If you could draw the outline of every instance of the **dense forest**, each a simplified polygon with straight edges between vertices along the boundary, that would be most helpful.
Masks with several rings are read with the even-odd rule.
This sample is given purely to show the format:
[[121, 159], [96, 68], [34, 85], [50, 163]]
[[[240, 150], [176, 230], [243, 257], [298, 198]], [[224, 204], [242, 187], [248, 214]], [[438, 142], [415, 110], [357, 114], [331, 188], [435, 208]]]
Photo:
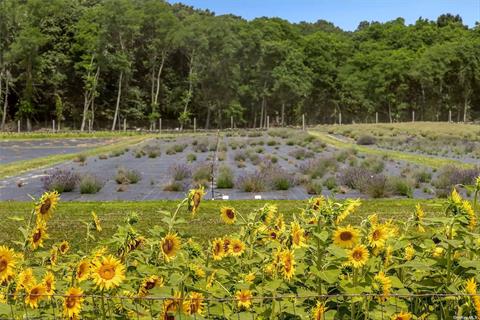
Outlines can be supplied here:
[[178, 4], [170, 4], [160, 0], [0, 0], [0, 92], [2, 128], [15, 128], [17, 119], [27, 128], [51, 126], [52, 119], [63, 126], [78, 129], [120, 128], [125, 118], [130, 126], [154, 127], [160, 117], [166, 126], [191, 126], [193, 117], [197, 118], [197, 126], [206, 128], [229, 127], [232, 116], [236, 126], [266, 126], [267, 115], [271, 125], [297, 125], [304, 113], [309, 123], [362, 122], [374, 122], [377, 114], [381, 122], [409, 121], [414, 110], [416, 120], [447, 120], [451, 111], [453, 121], [472, 121], [480, 118], [480, 24], [468, 29], [459, 16], [445, 14], [432, 21], [420, 18], [410, 26], [401, 18], [384, 23], [362, 21], [354, 32], [347, 32], [322, 19], [314, 23], [293, 23], [277, 18], [259, 18], [249, 21], [233, 15], [217, 16], [213, 13]]

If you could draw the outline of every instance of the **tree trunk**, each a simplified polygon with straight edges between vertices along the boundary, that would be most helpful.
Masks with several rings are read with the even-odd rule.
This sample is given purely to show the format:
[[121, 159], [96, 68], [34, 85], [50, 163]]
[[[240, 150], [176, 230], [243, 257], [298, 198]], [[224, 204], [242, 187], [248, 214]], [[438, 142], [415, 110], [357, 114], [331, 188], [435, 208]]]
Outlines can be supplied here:
[[28, 132], [32, 131], [32, 126], [30, 117], [27, 117], [26, 121], [27, 127], [27, 131], [30, 131]]
[[210, 105], [208, 105], [207, 108], [207, 115], [205, 125], [205, 129], [208, 130], [210, 126], [210, 124], [211, 110]]
[[284, 127], [284, 120], [285, 108], [285, 104], [283, 101], [282, 105], [281, 114], [281, 126]]
[[1, 128], [2, 132], [5, 128], [6, 119], [8, 107], [8, 103], [9, 87], [9, 81], [10, 75], [8, 69], [5, 74], [5, 88], [4, 99], [3, 110], [1, 126]]
[[[192, 80], [193, 73], [194, 59], [195, 51], [193, 51], [190, 58], [189, 69], [189, 77], [188, 75], [189, 81], [189, 86], [187, 94], [187, 98], [185, 99], [185, 103], [183, 113], [186, 113], [188, 109], [188, 106], [192, 96], [193, 92], [193, 78]], [[180, 130], [183, 130], [183, 121], [180, 125]]]
[[464, 103], [463, 118], [463, 122], [466, 123], [468, 118], [469, 100], [469, 92], [467, 91], [464, 96]]
[[[96, 88], [98, 81], [100, 69], [97, 65], [97, 69], [95, 74], [94, 81], [92, 88], [89, 90], [85, 90], [84, 97], [84, 105], [82, 118], [81, 129], [79, 130], [84, 131], [85, 126], [86, 124], [86, 119], [91, 105], [93, 105], [93, 102], [95, 98]], [[92, 66], [94, 61], [94, 57], [92, 56], [90, 65]], [[90, 70], [88, 74], [87, 73], [87, 78], [90, 78]]]
[[261, 130], [263, 127], [264, 107], [265, 109], [265, 96], [263, 96], [262, 100], [260, 116], [260, 121], [259, 126]]
[[389, 120], [391, 124], [393, 122], [391, 110], [391, 105], [389, 101], [388, 104], [388, 110]]
[[117, 121], [117, 119], [119, 115], [119, 110], [121, 98], [122, 90], [123, 71], [121, 71], [118, 83], [118, 90], [116, 104], [115, 112], [112, 125], [111, 131], [114, 131]]

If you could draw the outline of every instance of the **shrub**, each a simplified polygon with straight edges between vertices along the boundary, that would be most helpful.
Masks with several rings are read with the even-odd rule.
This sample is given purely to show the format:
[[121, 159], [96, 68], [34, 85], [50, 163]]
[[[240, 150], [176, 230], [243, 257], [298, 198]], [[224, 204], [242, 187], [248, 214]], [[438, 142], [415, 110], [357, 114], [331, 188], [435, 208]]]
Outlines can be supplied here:
[[197, 158], [195, 154], [188, 154], [186, 158], [186, 159], [188, 162], [192, 162], [197, 160]]
[[440, 169], [437, 179], [432, 183], [437, 189], [437, 194], [445, 195], [449, 193], [454, 186], [459, 185], [470, 185], [474, 183], [476, 177], [480, 175], [480, 167], [469, 168], [465, 168], [457, 167], [453, 165], [448, 165]]
[[118, 157], [124, 154], [124, 150], [114, 150], [116, 151], [112, 151], [109, 156], [112, 157]]
[[94, 194], [98, 192], [102, 189], [103, 185], [103, 181], [101, 180], [97, 177], [96, 176], [87, 174], [81, 177], [79, 184], [80, 193], [83, 194]]
[[320, 195], [322, 192], [322, 184], [320, 181], [316, 180], [311, 180], [313, 181], [309, 181], [305, 186], [306, 191], [308, 194], [315, 195]]
[[430, 182], [432, 178], [432, 174], [426, 170], [419, 170], [415, 172], [414, 171], [413, 177], [420, 183], [428, 183]]
[[376, 157], [370, 157], [361, 162], [361, 167], [362, 167], [374, 173], [380, 173], [384, 170], [385, 166], [385, 165], [384, 161]]
[[267, 143], [268, 146], [274, 146], [278, 143], [274, 140], [269, 140]]
[[357, 189], [359, 190], [364, 180], [368, 179], [372, 174], [371, 172], [364, 168], [358, 167], [351, 167], [343, 170], [339, 176], [339, 180], [341, 184], [353, 189]]
[[192, 177], [195, 183], [197, 184], [201, 184], [208, 183], [211, 179], [212, 169], [211, 165], [207, 164], [202, 164], [198, 166], [197, 166], [194, 171]]
[[267, 163], [267, 165], [261, 169], [260, 173], [264, 178], [270, 188], [274, 190], [288, 190], [293, 184], [293, 179], [291, 178], [291, 174], [286, 171], [280, 167], [275, 165], [271, 163]]
[[136, 170], [131, 170], [121, 167], [117, 170], [117, 172], [115, 177], [115, 181], [119, 184], [135, 184], [141, 180], [141, 174]]
[[290, 152], [289, 155], [293, 157], [298, 160], [302, 160], [306, 158], [310, 158], [314, 156], [314, 153], [309, 150], [303, 149], [304, 148], [299, 148]]
[[234, 184], [234, 176], [232, 170], [227, 166], [223, 166], [219, 168], [219, 171], [217, 179], [217, 188], [226, 189], [228, 189], [233, 188]]
[[108, 155], [102, 154], [97, 157], [101, 160], [105, 160], [108, 159]]
[[60, 193], [73, 191], [79, 181], [79, 175], [72, 170], [60, 169], [55, 169], [55, 170], [42, 179], [43, 189], [50, 191], [56, 191]]
[[360, 190], [361, 191], [366, 194], [373, 198], [382, 198], [388, 196], [388, 185], [386, 176], [382, 174], [375, 174], [362, 179], [361, 181]]
[[358, 137], [356, 143], [359, 145], [372, 145], [376, 143], [376, 139], [374, 136], [368, 135], [362, 135]]
[[199, 141], [193, 148], [195, 152], [199, 152], [203, 153], [208, 151], [208, 141]]
[[78, 154], [74, 160], [74, 162], [78, 162], [82, 164], [84, 164], [85, 163], [87, 159], [87, 155], [83, 154], [79, 154], [79, 156]]
[[263, 153], [264, 152], [264, 148], [262, 147], [258, 147], [254, 150], [258, 153]]
[[184, 149], [188, 146], [185, 144], [177, 144], [173, 145], [173, 150], [174, 148], [175, 152], [180, 153], [184, 151]]
[[191, 172], [187, 165], [181, 164], [175, 164], [177, 165], [173, 165], [170, 169], [171, 174], [172, 172], [172, 177], [174, 181], [180, 181], [190, 177], [191, 176]]
[[184, 191], [185, 189], [185, 185], [178, 181], [173, 181], [168, 184], [164, 186], [163, 191], [176, 192]]
[[337, 183], [336, 178], [332, 176], [333, 177], [329, 177], [324, 180], [323, 185], [329, 190], [333, 190], [337, 188]]
[[151, 148], [153, 149], [148, 150], [147, 154], [149, 158], [155, 158], [159, 156], [160, 156], [161, 153], [159, 149], [155, 149]]
[[392, 190], [393, 193], [397, 195], [405, 196], [409, 198], [413, 198], [413, 187], [411, 182], [404, 178], [398, 177], [390, 177], [388, 180], [389, 189]]
[[236, 161], [245, 161], [247, 159], [247, 155], [246, 152], [242, 151], [238, 150], [240, 151], [235, 152], [234, 159]]
[[332, 169], [336, 170], [337, 163], [333, 160], [335, 159], [328, 158], [326, 159], [316, 159], [310, 160], [300, 166], [300, 169], [302, 173], [310, 175], [312, 179], [320, 178], [323, 177], [327, 170]]
[[254, 172], [256, 173], [252, 173], [244, 175], [238, 178], [235, 184], [239, 189], [245, 192], [261, 192], [266, 190], [266, 183], [263, 175], [258, 172]]

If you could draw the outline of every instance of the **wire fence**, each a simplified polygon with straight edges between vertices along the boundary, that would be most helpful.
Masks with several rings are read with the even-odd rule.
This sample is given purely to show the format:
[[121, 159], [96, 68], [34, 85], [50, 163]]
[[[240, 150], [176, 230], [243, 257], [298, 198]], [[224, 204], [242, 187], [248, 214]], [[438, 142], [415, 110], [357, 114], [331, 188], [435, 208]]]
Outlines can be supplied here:
[[[424, 319], [480, 319], [480, 315], [476, 314], [475, 306], [472, 302], [474, 295], [464, 294], [438, 294], [434, 293], [416, 294], [391, 294], [387, 296], [380, 294], [367, 294], [334, 294], [297, 296], [293, 295], [265, 296], [254, 296], [250, 298], [250, 304], [248, 308], [240, 307], [238, 299], [234, 297], [218, 298], [209, 297], [193, 300], [187, 297], [171, 296], [134, 296], [120, 295], [116, 296], [104, 295], [82, 295], [80, 319], [166, 319], [170, 320], [183, 319], [303, 319], [313, 319], [314, 309], [318, 302], [325, 306], [325, 319], [395, 319], [394, 315], [404, 312], [408, 312]], [[0, 319], [63, 319], [67, 296], [55, 294], [44, 298], [34, 310], [27, 302], [24, 295], [5, 295], [6, 301], [12, 302], [0, 304]], [[195, 312], [185, 310], [185, 305], [196, 305]], [[476, 299], [480, 299], [480, 294], [476, 294]], [[357, 307], [351, 308], [354, 303]]]

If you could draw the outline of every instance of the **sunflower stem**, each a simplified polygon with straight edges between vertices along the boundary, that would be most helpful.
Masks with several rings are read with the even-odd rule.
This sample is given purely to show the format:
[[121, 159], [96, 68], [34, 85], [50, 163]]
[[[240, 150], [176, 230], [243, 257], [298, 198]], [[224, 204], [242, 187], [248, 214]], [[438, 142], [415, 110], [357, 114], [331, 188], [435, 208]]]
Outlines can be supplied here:
[[105, 304], [104, 297], [104, 289], [102, 289], [101, 294], [101, 303], [102, 315], [102, 319], [105, 320], [106, 318]]
[[183, 205], [188, 201], [188, 198], [184, 198], [179, 204], [171, 219], [169, 226], [169, 231], [170, 233], [173, 227], [176, 216], [180, 210]]

